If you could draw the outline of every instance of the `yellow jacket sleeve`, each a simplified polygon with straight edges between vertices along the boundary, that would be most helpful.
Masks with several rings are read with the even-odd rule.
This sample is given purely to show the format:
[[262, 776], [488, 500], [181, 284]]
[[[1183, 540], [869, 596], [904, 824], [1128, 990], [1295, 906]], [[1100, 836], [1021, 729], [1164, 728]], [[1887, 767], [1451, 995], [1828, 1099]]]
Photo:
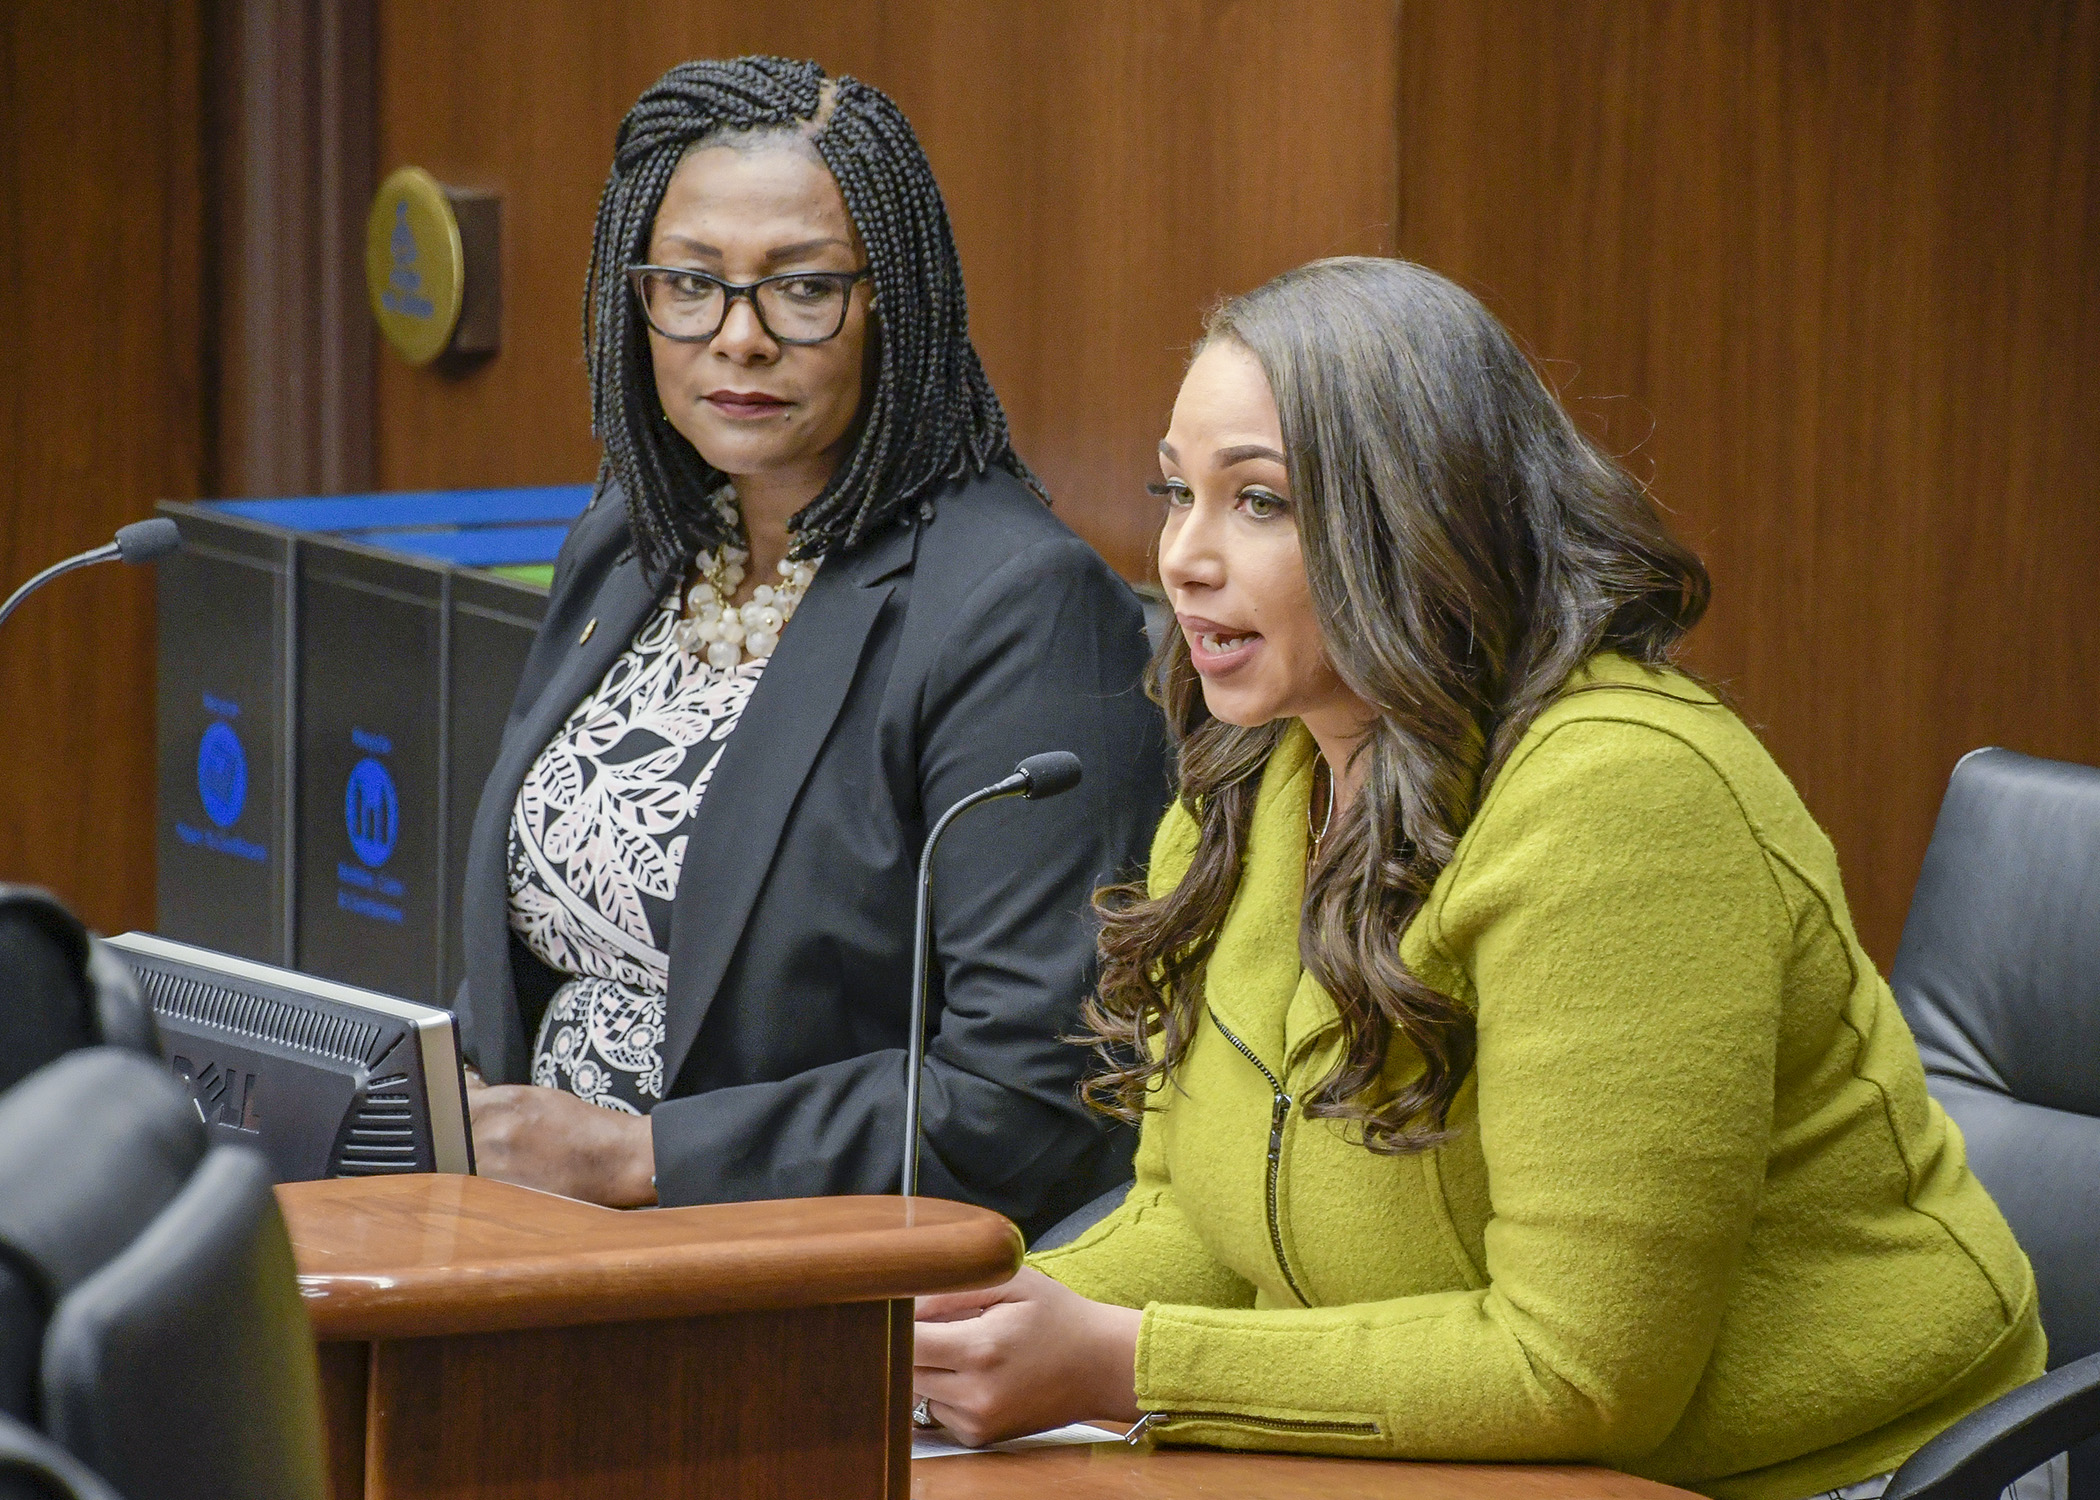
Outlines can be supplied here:
[[[1067, 1246], [1029, 1257], [1031, 1263], [1091, 1300], [1136, 1308], [1161, 1298], [1228, 1307], [1252, 1306], [1253, 1288], [1213, 1259], [1176, 1203], [1154, 1113], [1148, 1114], [1141, 1129], [1133, 1187], [1120, 1207]], [[1172, 889], [1186, 871], [1195, 847], [1196, 827], [1179, 804], [1169, 809], [1156, 834], [1148, 867], [1148, 892], [1155, 899]]]
[[1231, 1308], [1251, 1307], [1254, 1289], [1212, 1257], [1177, 1204], [1155, 1130], [1142, 1130], [1133, 1187], [1119, 1208], [1068, 1245], [1029, 1257], [1030, 1263], [1091, 1300], [1139, 1308], [1160, 1299]]

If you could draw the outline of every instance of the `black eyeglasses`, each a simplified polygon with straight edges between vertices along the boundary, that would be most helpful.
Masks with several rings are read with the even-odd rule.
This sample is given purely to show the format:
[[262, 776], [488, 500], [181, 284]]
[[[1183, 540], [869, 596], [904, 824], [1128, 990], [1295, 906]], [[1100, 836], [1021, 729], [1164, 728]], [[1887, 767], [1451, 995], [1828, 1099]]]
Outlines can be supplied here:
[[794, 271], [739, 285], [697, 269], [639, 265], [626, 272], [648, 322], [659, 335], [680, 342], [707, 342], [719, 332], [735, 299], [749, 298], [763, 331], [778, 344], [815, 345], [836, 337], [843, 327], [853, 285], [871, 274], [865, 269], [854, 272]]

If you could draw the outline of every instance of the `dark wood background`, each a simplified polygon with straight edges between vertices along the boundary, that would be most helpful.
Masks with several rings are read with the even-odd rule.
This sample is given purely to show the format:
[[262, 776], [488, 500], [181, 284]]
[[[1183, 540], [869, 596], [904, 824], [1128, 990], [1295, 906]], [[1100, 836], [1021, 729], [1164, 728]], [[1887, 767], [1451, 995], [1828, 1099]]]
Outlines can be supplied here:
[[[196, 497], [204, 478], [206, 407], [202, 40], [198, 8], [182, 0], [7, 4], [0, 11], [0, 593], [56, 560], [109, 540], [117, 526], [149, 514], [156, 497]], [[0, 631], [0, 880], [50, 885], [101, 927], [150, 926], [154, 896], [154, 625], [150, 574], [108, 565], [65, 578], [24, 604]]]
[[[1949, 767], [1979, 743], [2100, 763], [2100, 391], [2100, 0], [1919, 0], [1839, 6], [1795, 0], [1395, 0], [962, 3], [820, 0], [767, 13], [725, 0], [639, 9], [605, 0], [199, 0], [168, 6], [13, 0], [0, 33], [6, 234], [0, 268], [15, 344], [0, 383], [0, 564], [13, 580], [171, 495], [580, 480], [594, 470], [578, 344], [578, 288], [613, 128], [639, 89], [675, 60], [759, 49], [812, 57], [888, 88], [914, 120], [947, 193], [971, 286], [974, 330], [1023, 447], [1074, 524], [1132, 577], [1147, 573], [1152, 512], [1141, 491], [1187, 347], [1208, 304], [1304, 259], [1340, 252], [1404, 253], [1459, 278], [1508, 320], [1583, 418], [1641, 472], [1716, 573], [1716, 604], [1692, 657], [1732, 688], [1835, 839], [1867, 946], [1887, 964]], [[0, 876], [53, 883], [103, 927], [150, 923], [150, 614], [146, 581], [107, 570], [66, 582], [7, 626], [0, 675], [16, 745], [0, 762]], [[504, 196], [504, 351], [465, 378], [411, 370], [372, 350], [355, 283], [362, 203], [379, 171], [407, 161]]]

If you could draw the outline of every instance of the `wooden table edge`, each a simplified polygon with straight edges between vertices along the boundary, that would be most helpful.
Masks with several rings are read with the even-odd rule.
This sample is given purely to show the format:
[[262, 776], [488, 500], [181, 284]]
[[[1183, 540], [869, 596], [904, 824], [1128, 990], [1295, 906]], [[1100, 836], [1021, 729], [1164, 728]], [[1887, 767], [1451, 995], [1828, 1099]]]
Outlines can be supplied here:
[[333, 1271], [302, 1264], [299, 1287], [317, 1341], [347, 1342], [671, 1319], [718, 1314], [890, 1300], [994, 1285], [1015, 1273], [1024, 1249], [1018, 1229], [993, 1212], [943, 1204], [940, 1221], [734, 1238], [672, 1238], [661, 1218], [636, 1219], [636, 1242], [575, 1249], [533, 1247], [532, 1253], [471, 1256], [460, 1262]]

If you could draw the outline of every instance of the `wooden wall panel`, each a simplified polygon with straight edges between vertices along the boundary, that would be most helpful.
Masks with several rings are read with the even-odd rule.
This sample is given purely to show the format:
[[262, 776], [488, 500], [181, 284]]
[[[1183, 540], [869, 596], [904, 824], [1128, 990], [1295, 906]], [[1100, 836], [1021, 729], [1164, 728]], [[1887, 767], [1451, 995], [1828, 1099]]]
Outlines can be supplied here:
[[589, 481], [597, 467], [581, 354], [581, 292], [594, 216], [618, 123], [641, 90], [676, 60], [759, 50], [853, 60], [847, 71], [872, 54], [875, 7], [836, 0], [779, 8], [773, 21], [753, 7], [715, 0], [688, 5], [635, 7], [612, 0], [532, 0], [499, 6], [436, 0], [382, 0], [379, 27], [379, 172], [413, 162], [448, 183], [502, 194], [503, 348], [492, 360], [463, 377], [408, 366], [383, 351], [377, 378], [377, 473], [381, 488]]
[[214, 496], [349, 493], [373, 487], [372, 386], [377, 341], [365, 291], [363, 257], [366, 217], [377, 182], [373, 169], [377, 0], [205, 0], [208, 80], [208, 333], [214, 367], [209, 484]]
[[594, 468], [577, 343], [577, 291], [613, 126], [638, 90], [675, 59], [761, 49], [812, 56], [889, 88], [915, 120], [947, 191], [973, 292], [973, 326], [1021, 441], [1072, 521], [1127, 573], [1143, 574], [1153, 517], [1137, 494], [1189, 340], [1207, 303], [1315, 254], [1398, 249], [1474, 285], [1534, 348], [1591, 423], [1644, 470], [1716, 571], [1717, 603], [1693, 656], [1731, 686], [1836, 839], [1868, 948], [1888, 961], [1949, 765], [1979, 742], [2100, 761], [2100, 614], [2084, 597], [2100, 562], [2093, 357], [2100, 349], [2095, 0], [1918, 0], [1864, 8], [1755, 0], [1590, 0], [1545, 9], [1514, 0], [1169, 3], [1136, 11], [1095, 0], [1016, 6], [829, 0], [768, 14], [714, 0], [670, 11], [591, 0], [531, 0], [502, 8], [383, 0], [380, 29], [380, 158], [505, 193], [505, 352], [463, 380], [380, 362], [378, 480], [389, 486], [582, 479]]
[[1390, 253], [1397, 182], [1395, 0], [1326, 0], [1310, 7], [1269, 0], [1127, 6], [1094, 0], [1016, 6], [923, 4], [887, 7], [888, 48], [871, 78], [893, 92], [920, 130], [952, 208], [972, 297], [972, 322], [987, 367], [1011, 412], [1019, 450], [1040, 472], [1064, 516], [1130, 577], [1147, 577], [1160, 512], [1141, 487], [1157, 476], [1156, 448], [1203, 312], [1218, 300], [1310, 259], [1338, 253]]
[[[56, 0], [20, 0], [0, 11], [0, 308], [5, 308], [5, 356], [0, 358], [0, 576], [8, 589], [45, 565], [109, 539], [116, 526], [150, 514], [157, 498], [196, 496], [202, 460], [200, 299], [199, 22], [192, 0], [116, 0], [88, 7]], [[7, 731], [0, 767], [0, 879], [49, 885], [104, 931], [152, 925], [154, 630], [151, 572], [108, 565], [62, 579], [22, 607], [0, 632], [0, 719]]]
[[1837, 843], [1861, 935], [1882, 965], [1891, 959], [1947, 774], [1960, 753], [1983, 743], [2096, 764], [2100, 757], [2100, 118], [2100, 4], [2079, 0], [1833, 6], [1808, 0], [1594, 0], [1544, 8], [1517, 0], [1408, 0], [1401, 36], [1401, 249], [1479, 290], [1538, 354], [1593, 426], [1637, 464], [1714, 570], [1716, 604], [1695, 638], [1694, 661], [1729, 684]]
[[1388, 249], [1395, 190], [1396, 0], [1349, 0], [1307, 9], [1259, 0], [1129, 7], [1084, 0], [1012, 6], [915, 0], [831, 0], [764, 11], [722, 0], [673, 8], [637, 8], [600, 0], [534, 0], [493, 10], [432, 0], [384, 0], [381, 28], [381, 168], [418, 161], [445, 180], [504, 193], [504, 352], [463, 380], [383, 360], [379, 377], [379, 477], [385, 487], [587, 479], [595, 470], [579, 351], [579, 288], [615, 125], [641, 88], [676, 60], [762, 51], [809, 57], [889, 90], [914, 121], [946, 192], [971, 289], [973, 334], [1013, 418], [1020, 450], [1046, 479], [1063, 515], [1129, 574], [1143, 575], [1156, 514], [1141, 493], [1190, 340], [1208, 303], [1317, 254]]

